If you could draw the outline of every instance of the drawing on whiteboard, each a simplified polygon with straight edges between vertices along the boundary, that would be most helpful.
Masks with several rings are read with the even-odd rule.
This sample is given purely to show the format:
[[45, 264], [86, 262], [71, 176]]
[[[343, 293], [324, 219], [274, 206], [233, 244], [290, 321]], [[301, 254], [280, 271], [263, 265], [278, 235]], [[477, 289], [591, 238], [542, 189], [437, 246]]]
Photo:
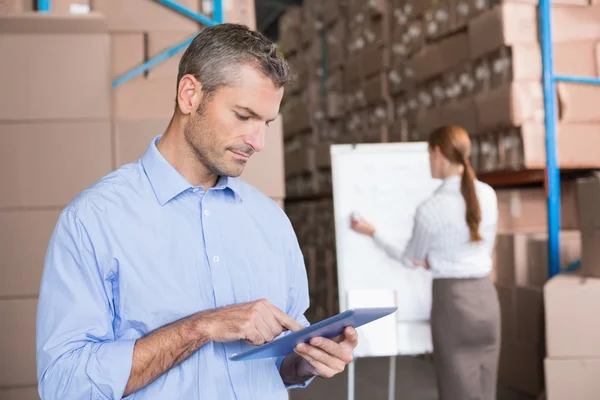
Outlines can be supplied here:
[[361, 348], [359, 356], [376, 356], [386, 354], [419, 354], [432, 351], [429, 323], [431, 307], [431, 273], [423, 268], [407, 268], [387, 255], [369, 238], [352, 231], [349, 222], [353, 212], [372, 222], [386, 239], [403, 248], [411, 238], [414, 214], [419, 204], [430, 196], [440, 183], [431, 177], [426, 143], [384, 143], [386, 144], [331, 145], [331, 152], [338, 277], [340, 311], [367, 300], [359, 296], [371, 296], [388, 304], [392, 292], [398, 308], [394, 333], [383, 335], [377, 329], [361, 333], [369, 345]]

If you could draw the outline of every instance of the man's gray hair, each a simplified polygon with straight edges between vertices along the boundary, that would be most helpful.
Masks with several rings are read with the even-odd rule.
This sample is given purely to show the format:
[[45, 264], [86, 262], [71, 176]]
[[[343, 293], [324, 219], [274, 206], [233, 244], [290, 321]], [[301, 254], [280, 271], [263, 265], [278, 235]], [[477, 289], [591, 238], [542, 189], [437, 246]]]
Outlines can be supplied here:
[[184, 75], [190, 74], [200, 81], [204, 95], [209, 96], [220, 87], [235, 84], [240, 67], [244, 65], [250, 65], [256, 68], [266, 76], [271, 79], [274, 85], [279, 88], [284, 87], [290, 79], [289, 67], [283, 56], [279, 53], [275, 44], [259, 32], [253, 31], [245, 25], [226, 23], [206, 28], [195, 37], [182, 56], [179, 66], [177, 86]]

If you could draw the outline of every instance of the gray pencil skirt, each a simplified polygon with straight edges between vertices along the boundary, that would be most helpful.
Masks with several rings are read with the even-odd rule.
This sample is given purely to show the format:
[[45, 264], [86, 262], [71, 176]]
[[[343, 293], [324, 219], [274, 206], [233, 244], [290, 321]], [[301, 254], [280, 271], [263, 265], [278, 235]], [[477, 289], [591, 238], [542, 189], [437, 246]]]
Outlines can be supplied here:
[[440, 400], [496, 400], [496, 391], [500, 344], [500, 308], [496, 290], [489, 277], [474, 279], [437, 279], [433, 280], [431, 322], [434, 353], [434, 362]]

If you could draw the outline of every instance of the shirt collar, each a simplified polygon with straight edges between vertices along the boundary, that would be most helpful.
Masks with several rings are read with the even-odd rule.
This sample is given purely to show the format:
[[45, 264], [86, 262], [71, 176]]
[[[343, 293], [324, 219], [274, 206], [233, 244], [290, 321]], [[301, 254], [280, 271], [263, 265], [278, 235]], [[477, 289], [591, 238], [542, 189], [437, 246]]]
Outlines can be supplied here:
[[[162, 206], [181, 193], [193, 187], [164, 157], [158, 150], [156, 145], [161, 136], [157, 136], [151, 142], [141, 159], [142, 166], [148, 178], [159, 203]], [[239, 180], [236, 178], [221, 176], [213, 189], [220, 190], [231, 189], [237, 200], [241, 200], [239, 193]]]
[[443, 178], [441, 183], [436, 192], [440, 192], [447, 188], [456, 186], [456, 185], [461, 183], [462, 177], [461, 175], [452, 175], [445, 178]]

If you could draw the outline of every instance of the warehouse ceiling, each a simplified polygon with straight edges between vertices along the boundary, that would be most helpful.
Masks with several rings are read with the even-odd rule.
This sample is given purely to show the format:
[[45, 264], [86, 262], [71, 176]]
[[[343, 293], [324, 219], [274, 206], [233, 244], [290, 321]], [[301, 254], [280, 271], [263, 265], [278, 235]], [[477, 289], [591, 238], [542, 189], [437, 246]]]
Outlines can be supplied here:
[[255, 0], [256, 15], [257, 23], [257, 29], [272, 40], [276, 41], [278, 38], [278, 19], [289, 5], [300, 5], [303, 0]]

